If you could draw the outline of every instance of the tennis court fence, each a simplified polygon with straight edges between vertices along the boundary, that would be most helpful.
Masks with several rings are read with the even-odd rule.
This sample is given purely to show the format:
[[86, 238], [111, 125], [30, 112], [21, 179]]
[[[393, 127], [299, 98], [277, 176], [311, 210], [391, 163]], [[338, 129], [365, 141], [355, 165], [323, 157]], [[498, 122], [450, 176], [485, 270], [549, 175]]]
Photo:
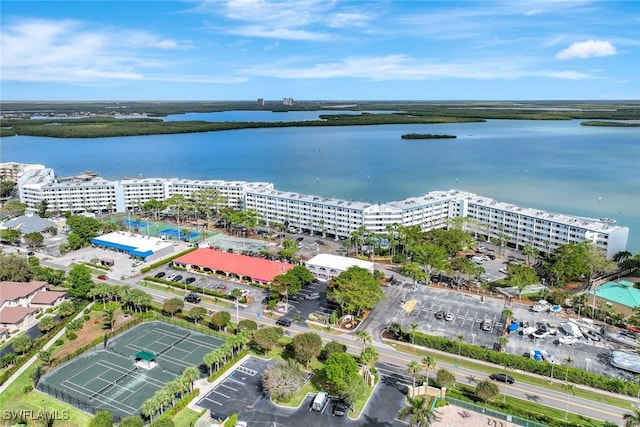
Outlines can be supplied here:
[[97, 405], [86, 400], [82, 399], [77, 396], [72, 395], [61, 389], [53, 385], [40, 381], [36, 388], [40, 391], [69, 404], [83, 411], [91, 413], [95, 415], [97, 411], [107, 409], [113, 416], [114, 423], [119, 423], [125, 417], [109, 408], [98, 407]]

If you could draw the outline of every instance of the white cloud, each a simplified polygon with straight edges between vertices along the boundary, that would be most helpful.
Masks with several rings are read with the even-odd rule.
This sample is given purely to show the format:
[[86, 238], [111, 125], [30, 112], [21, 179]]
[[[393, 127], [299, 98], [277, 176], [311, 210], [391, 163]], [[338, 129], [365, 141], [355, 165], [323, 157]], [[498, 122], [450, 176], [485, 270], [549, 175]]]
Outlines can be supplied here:
[[80, 21], [62, 20], [25, 20], [3, 25], [0, 40], [1, 59], [0, 68], [3, 80], [28, 81], [51, 81], [94, 82], [100, 80], [138, 80], [144, 77], [143, 70], [163, 66], [163, 61], [152, 56], [153, 49], [163, 50], [189, 47], [189, 42], [179, 43], [173, 40], [161, 38], [147, 32], [113, 28], [96, 28]]
[[611, 56], [616, 54], [616, 49], [609, 41], [595, 40], [586, 40], [588, 41], [575, 42], [565, 49], [559, 52], [554, 57], [559, 60], [564, 60], [576, 58], [585, 59], [595, 57]]
[[[527, 77], [542, 77], [573, 80], [593, 78], [589, 75], [573, 71], [561, 71], [537, 69], [534, 61], [527, 58], [512, 58], [500, 60], [463, 62], [437, 62], [421, 59], [417, 59], [404, 55], [387, 55], [378, 57], [350, 57], [340, 61], [296, 66], [296, 60], [281, 61], [275, 64], [257, 64], [253, 67], [242, 70], [244, 74], [248, 75], [287, 79], [308, 79], [353, 78], [378, 81], [401, 80], [420, 80], [446, 78], [475, 79], [479, 80], [488, 79], [506, 79], [510, 80]], [[307, 58], [298, 58], [297, 63], [310, 60]]]

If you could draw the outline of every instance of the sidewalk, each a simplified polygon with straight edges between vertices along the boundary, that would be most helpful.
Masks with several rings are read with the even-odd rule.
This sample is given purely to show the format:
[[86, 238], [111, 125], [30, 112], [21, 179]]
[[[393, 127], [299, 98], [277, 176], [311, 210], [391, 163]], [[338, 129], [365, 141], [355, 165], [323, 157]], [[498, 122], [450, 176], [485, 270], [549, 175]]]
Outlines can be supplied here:
[[[38, 357], [37, 353], [33, 356], [24, 364], [4, 383], [0, 387], [0, 395], [21, 375], [34, 363], [35, 363]], [[55, 342], [59, 339], [65, 334], [66, 330], [66, 325], [50, 340], [43, 346], [41, 350], [46, 350], [53, 346]], [[75, 316], [73, 320], [79, 319], [83, 316], [86, 309], [92, 306], [93, 302], [91, 302]]]

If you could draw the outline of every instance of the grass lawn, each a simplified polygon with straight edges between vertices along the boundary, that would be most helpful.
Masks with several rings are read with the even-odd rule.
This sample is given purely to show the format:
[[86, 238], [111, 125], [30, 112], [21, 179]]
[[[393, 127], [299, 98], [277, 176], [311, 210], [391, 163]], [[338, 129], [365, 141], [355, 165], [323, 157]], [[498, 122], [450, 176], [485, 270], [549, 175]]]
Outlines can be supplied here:
[[201, 415], [200, 413], [188, 408], [185, 408], [173, 417], [173, 421], [176, 427], [192, 427]]
[[[12, 411], [33, 411], [34, 417], [37, 418], [38, 414], [43, 415], [44, 405], [48, 413], [54, 413], [57, 417], [54, 424], [57, 427], [70, 427], [87, 426], [92, 416], [91, 415], [40, 392], [35, 390], [25, 393], [25, 388], [33, 385], [32, 374], [38, 365], [37, 363], [28, 368], [24, 373], [5, 390], [0, 397], [0, 409]], [[28, 420], [28, 426], [38, 426], [42, 425], [40, 420]]]

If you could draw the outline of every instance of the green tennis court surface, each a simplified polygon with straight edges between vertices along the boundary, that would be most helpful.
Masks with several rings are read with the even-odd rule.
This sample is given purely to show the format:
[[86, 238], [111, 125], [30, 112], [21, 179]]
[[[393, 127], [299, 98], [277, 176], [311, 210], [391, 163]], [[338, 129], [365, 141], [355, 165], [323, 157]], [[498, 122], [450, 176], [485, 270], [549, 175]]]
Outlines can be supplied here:
[[[50, 395], [88, 412], [94, 413], [98, 410], [105, 409], [113, 413], [116, 420], [139, 413], [143, 402], [183, 372], [186, 367], [195, 366], [206, 372], [202, 364], [203, 355], [222, 345], [223, 340], [162, 322], [155, 321], [141, 324], [111, 339], [104, 351], [102, 345], [64, 364], [42, 377], [37, 388]], [[155, 364], [149, 369], [136, 364], [136, 356], [141, 354], [154, 355]]]

